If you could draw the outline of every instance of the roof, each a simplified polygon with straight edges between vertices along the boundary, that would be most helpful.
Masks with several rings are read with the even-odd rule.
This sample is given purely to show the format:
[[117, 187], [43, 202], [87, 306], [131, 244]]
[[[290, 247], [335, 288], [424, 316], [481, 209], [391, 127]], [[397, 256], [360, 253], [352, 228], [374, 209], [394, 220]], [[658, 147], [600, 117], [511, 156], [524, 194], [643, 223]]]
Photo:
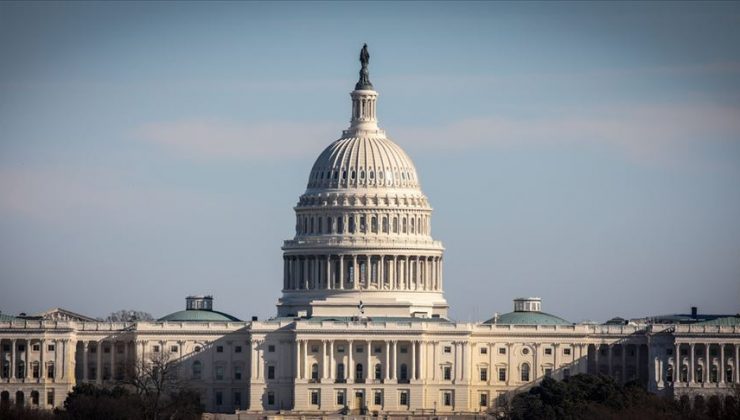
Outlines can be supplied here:
[[696, 323], [695, 325], [709, 325], [730, 326], [740, 326], [740, 316], [727, 316], [701, 322]]
[[572, 325], [572, 323], [559, 317], [544, 312], [534, 311], [516, 311], [504, 314], [497, 317], [492, 318], [484, 322], [484, 324], [522, 325]]
[[0, 314], [0, 322], [10, 322], [15, 320], [18, 319], [14, 316], [1, 313]]
[[239, 322], [239, 319], [231, 315], [222, 312], [210, 310], [198, 310], [193, 309], [189, 310], [184, 310], [175, 312], [158, 319], [158, 321], [192, 322], [209, 322], [218, 321], [223, 322], [234, 321]]
[[52, 308], [46, 311], [36, 314], [36, 316], [39, 316], [44, 319], [49, 320], [63, 320], [82, 321], [93, 322], [97, 321], [96, 319], [91, 317], [76, 313], [66, 309], [57, 307], [58, 308]]

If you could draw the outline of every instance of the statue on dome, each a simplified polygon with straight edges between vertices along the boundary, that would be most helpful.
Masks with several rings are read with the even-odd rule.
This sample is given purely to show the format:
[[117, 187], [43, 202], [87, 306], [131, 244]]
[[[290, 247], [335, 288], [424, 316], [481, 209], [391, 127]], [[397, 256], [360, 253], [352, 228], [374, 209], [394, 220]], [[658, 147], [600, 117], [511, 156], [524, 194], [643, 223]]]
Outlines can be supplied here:
[[367, 67], [368, 65], [370, 56], [367, 48], [367, 44], [364, 44], [362, 50], [361, 48], [360, 57], [361, 67], [359, 80], [355, 87], [356, 90], [372, 90], [373, 86], [369, 79], [369, 72]]

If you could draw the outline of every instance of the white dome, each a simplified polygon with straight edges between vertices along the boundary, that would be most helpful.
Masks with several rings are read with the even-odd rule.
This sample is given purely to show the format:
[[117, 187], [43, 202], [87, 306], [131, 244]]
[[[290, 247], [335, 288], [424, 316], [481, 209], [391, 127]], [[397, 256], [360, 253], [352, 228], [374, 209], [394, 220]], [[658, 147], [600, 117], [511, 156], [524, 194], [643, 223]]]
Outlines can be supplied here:
[[327, 147], [319, 156], [315, 162], [311, 171], [308, 182], [308, 189], [343, 188], [407, 188], [418, 189], [419, 185], [415, 167], [408, 155], [394, 142], [383, 136], [373, 136], [371, 137], [348, 137], [339, 139]]

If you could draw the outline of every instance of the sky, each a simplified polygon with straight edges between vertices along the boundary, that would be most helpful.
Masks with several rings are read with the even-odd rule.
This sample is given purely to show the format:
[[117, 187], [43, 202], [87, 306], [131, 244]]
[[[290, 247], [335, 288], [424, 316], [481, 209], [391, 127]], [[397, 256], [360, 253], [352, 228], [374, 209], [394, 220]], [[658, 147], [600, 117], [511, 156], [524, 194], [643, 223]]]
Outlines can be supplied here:
[[98, 317], [123, 308], [147, 311], [157, 317], [182, 309], [187, 294], [213, 294], [215, 308], [243, 319], [273, 317], [282, 281], [282, 241], [294, 236], [293, 207], [305, 188], [312, 161], [349, 125], [350, 93], [357, 78], [359, 48], [369, 43], [371, 80], [379, 93], [378, 116], [382, 129], [412, 156], [424, 191], [433, 206], [432, 235], [445, 244], [445, 293], [453, 320], [478, 321], [512, 310], [515, 296], [540, 296], [545, 310], [574, 322], [686, 312], [696, 305], [702, 313], [740, 313], [740, 47], [740, 2], [619, 3], [391, 2], [210, 3], [187, 2], [23, 3], [1, 2], [0, 7], [0, 310], [5, 314], [36, 313], [56, 306]]

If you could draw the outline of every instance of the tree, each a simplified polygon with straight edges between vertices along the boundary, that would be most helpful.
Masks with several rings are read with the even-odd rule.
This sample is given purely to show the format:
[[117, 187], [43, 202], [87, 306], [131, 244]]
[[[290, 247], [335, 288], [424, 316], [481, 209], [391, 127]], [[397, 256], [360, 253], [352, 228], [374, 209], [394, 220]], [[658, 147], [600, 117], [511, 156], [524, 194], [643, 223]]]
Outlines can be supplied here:
[[150, 314], [144, 311], [130, 310], [123, 309], [113, 312], [106, 317], [105, 321], [112, 322], [126, 322], [147, 321], [151, 321], [155, 318]]

